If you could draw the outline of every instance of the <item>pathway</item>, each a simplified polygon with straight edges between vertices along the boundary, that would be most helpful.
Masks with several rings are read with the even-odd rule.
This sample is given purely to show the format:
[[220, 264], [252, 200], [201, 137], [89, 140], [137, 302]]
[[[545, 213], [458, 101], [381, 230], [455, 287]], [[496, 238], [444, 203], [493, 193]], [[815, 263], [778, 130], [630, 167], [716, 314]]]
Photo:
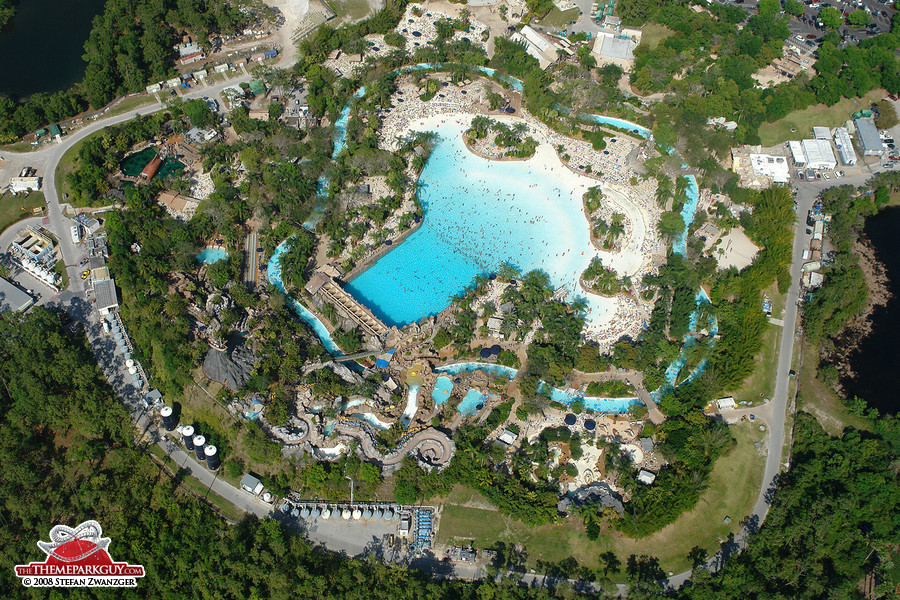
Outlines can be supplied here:
[[255, 230], [247, 235], [245, 242], [246, 264], [246, 269], [245, 282], [254, 288], [257, 279], [258, 269], [258, 258], [259, 254], [257, 251], [257, 234]]

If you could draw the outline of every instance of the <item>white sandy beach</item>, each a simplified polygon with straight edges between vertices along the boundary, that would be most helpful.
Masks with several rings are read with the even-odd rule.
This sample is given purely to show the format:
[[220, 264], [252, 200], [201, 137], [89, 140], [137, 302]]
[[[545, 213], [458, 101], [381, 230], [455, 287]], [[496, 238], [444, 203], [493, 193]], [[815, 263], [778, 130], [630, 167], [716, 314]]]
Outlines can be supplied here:
[[[529, 126], [529, 134], [539, 142], [535, 156], [524, 161], [537, 179], [549, 179], [581, 196], [590, 188], [599, 185], [604, 193], [604, 202], [614, 205], [614, 210], [625, 214], [632, 224], [629, 237], [619, 252], [608, 252], [593, 247], [593, 253], [621, 276], [629, 276], [636, 280], [652, 269], [652, 257], [661, 247], [653, 229], [659, 213], [646, 207], [655, 207], [654, 200], [645, 198], [635, 199], [635, 193], [627, 186], [595, 179], [578, 173], [565, 166], [548, 138], [546, 127], [531, 120], [512, 116], [491, 117], [508, 124], [524, 123]], [[624, 335], [637, 336], [653, 307], [645, 303], [639, 304], [623, 294], [613, 298], [584, 293], [590, 305], [586, 334], [602, 344], [612, 343]], [[458, 112], [449, 112], [409, 119], [405, 123], [405, 131], [396, 133], [403, 135], [411, 131], [463, 131], [468, 127], [475, 115]], [[415, 105], [427, 105], [417, 99], [411, 102], [407, 95], [403, 112], [412, 113]], [[572, 254], [578, 251], [571, 244], [564, 253]], [[571, 239], [563, 232], [558, 232], [563, 241]], [[588, 220], [582, 220], [583, 228], [589, 229]]]

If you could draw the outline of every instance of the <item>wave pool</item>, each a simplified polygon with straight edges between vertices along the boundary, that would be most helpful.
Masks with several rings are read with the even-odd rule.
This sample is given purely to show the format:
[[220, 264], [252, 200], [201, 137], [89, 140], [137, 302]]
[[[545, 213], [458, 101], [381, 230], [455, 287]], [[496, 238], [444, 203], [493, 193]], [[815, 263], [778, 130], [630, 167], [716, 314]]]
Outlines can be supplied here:
[[[560, 162], [553, 149], [544, 143], [537, 151], [553, 155], [544, 167], [541, 160], [513, 161], [492, 161], [478, 157], [467, 150], [462, 139], [463, 125], [446, 121], [438, 131], [440, 137], [420, 178], [422, 187], [419, 196], [426, 213], [421, 228], [344, 287], [389, 326], [402, 326], [440, 312], [450, 304], [450, 296], [459, 292], [478, 275], [494, 272], [504, 262], [515, 264], [523, 273], [537, 268], [547, 273], [554, 288], [562, 287], [569, 291], [568, 302], [580, 295], [579, 277], [598, 253], [589, 240], [589, 225], [584, 217], [582, 195], [595, 182], [587, 178], [576, 178]], [[588, 294], [589, 320], [612, 316], [616, 300]]]

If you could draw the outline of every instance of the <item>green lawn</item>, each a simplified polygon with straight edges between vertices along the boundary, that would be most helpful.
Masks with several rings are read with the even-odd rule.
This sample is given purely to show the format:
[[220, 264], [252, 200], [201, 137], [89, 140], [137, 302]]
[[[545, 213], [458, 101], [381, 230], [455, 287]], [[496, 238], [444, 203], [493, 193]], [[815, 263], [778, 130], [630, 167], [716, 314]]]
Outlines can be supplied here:
[[67, 203], [66, 196], [70, 191], [70, 187], [67, 179], [67, 175], [74, 170], [77, 156], [79, 150], [86, 140], [102, 134], [106, 131], [106, 127], [93, 133], [72, 145], [64, 154], [59, 161], [55, 175], [55, 183], [59, 196], [60, 203]]
[[[104, 117], [118, 115], [126, 113], [135, 110], [140, 107], [156, 103], [156, 98], [152, 95], [141, 95], [126, 98], [110, 110]], [[169, 95], [167, 90], [162, 90], [159, 95], [164, 103]]]
[[560, 11], [558, 7], [554, 6], [550, 11], [538, 24], [544, 27], [562, 28], [571, 22], [577, 20], [580, 12], [578, 8], [573, 8], [566, 11]]
[[69, 279], [64, 260], [59, 260], [54, 267], [54, 271], [60, 274], [62, 279], [59, 289], [64, 290], [68, 289], [69, 285]]
[[339, 20], [356, 21], [364, 18], [369, 14], [370, 6], [367, 0], [329, 0], [328, 4], [335, 12]]
[[41, 208], [45, 205], [44, 193], [32, 191], [27, 195], [14, 195], [8, 192], [0, 196], [0, 233], [16, 222], [27, 217], [35, 216], [32, 209]]
[[0, 145], [0, 150], [2, 150], [21, 153], [33, 151], [39, 149], [39, 146], [34, 146], [28, 142], [21, 141], [15, 143]]
[[641, 42], [641, 46], [645, 46], [649, 49], [653, 49], [668, 37], [674, 33], [673, 31], [662, 25], [654, 23], [648, 23], [642, 28]]
[[774, 122], [765, 122], [760, 126], [759, 133], [763, 146], [773, 146], [788, 140], [799, 140], [811, 136], [813, 126], [835, 127], [843, 125], [847, 119], [851, 119], [852, 113], [869, 107], [871, 103], [883, 98], [886, 94], [885, 90], [878, 89], [870, 92], [860, 99], [849, 99], [843, 98], [837, 103], [830, 107], [823, 104], [818, 104], [799, 111], [794, 111], [782, 119]]
[[[491, 509], [485, 499], [472, 490], [457, 487], [443, 502], [438, 534], [440, 543], [472, 542], [475, 547], [488, 547], [497, 541], [514, 542], [525, 546], [529, 568], [533, 568], [538, 561], [557, 562], [572, 556], [588, 568], [600, 567], [598, 555], [612, 549], [624, 563], [631, 554], [648, 554], [658, 557], [664, 570], [680, 572], [692, 565], [686, 555], [695, 546], [701, 546], [711, 553], [718, 549], [720, 541], [739, 529], [741, 519], [750, 513], [757, 497], [766, 457], [753, 445], [766, 435], [748, 422], [730, 428], [738, 443], [731, 453], [716, 464], [710, 476], [709, 485], [694, 510], [658, 533], [639, 540], [626, 538], [615, 532], [603, 535], [596, 541], [589, 541], [578, 517], [570, 518], [562, 524], [531, 527]], [[729, 525], [722, 523], [726, 515], [732, 519]]]
[[[797, 383], [800, 387], [798, 403], [799, 408], [815, 416], [825, 431], [832, 435], [840, 435], [845, 427], [865, 428], [866, 424], [864, 420], [854, 415], [850, 414], [845, 405], [832, 388], [816, 377], [819, 360], [818, 349], [804, 340], [802, 345], [803, 361], [798, 373]], [[794, 356], [799, 356], [800, 345], [798, 345]]]

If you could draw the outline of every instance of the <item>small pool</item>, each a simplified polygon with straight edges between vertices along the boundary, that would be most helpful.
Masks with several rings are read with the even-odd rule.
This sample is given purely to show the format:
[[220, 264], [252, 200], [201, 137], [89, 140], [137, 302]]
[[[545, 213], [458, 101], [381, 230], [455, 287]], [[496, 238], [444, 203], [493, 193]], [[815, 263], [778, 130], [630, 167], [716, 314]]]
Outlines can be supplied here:
[[[622, 413], [627, 412], [630, 406], [640, 403], [640, 400], [636, 398], [613, 398], [587, 397], [582, 397], [571, 395], [560, 389], [550, 387], [550, 394], [551, 400], [568, 406], [576, 400], [580, 400], [585, 408], [600, 413]], [[550, 386], [544, 383], [545, 389]]]
[[206, 247], [197, 256], [198, 261], [205, 264], [212, 264], [227, 259], [228, 253], [224, 249], [212, 247]]
[[453, 384], [451, 379], [447, 377], [442, 376], [437, 378], [432, 394], [432, 398], [436, 406], [440, 406], [447, 401], [453, 388]]
[[464, 416], [471, 416], [477, 413], [479, 409], [479, 405], [483, 405], [489, 400], [490, 396], [489, 394], [483, 394], [479, 391], [475, 389], [470, 389], [457, 408], [458, 412]]

